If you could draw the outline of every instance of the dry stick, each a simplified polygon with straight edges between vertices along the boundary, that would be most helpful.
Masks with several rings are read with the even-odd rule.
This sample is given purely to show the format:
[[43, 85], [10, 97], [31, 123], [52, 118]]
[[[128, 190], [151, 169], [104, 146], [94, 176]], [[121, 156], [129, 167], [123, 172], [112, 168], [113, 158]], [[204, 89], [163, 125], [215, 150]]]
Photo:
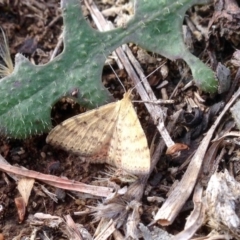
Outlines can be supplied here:
[[80, 182], [75, 181], [54, 176], [47, 174], [42, 174], [42, 173], [13, 166], [7, 163], [5, 159], [0, 154], [0, 170], [25, 177], [36, 179], [58, 188], [86, 193], [102, 197], [106, 197], [113, 192], [113, 189], [105, 187], [96, 186], [84, 184]]
[[[151, 168], [148, 178], [154, 169], [156, 165], [159, 160], [159, 158], [162, 154], [164, 150], [165, 146], [163, 139], [161, 139], [161, 140], [157, 146], [151, 159]], [[182, 109], [180, 109], [172, 115], [172, 120], [168, 122], [167, 129], [170, 134], [171, 134], [179, 118], [181, 113], [182, 113]]]
[[[121, 61], [130, 77], [134, 82], [139, 94], [143, 101], [148, 101], [152, 100], [153, 101], [157, 100], [149, 84], [144, 75], [140, 65], [131, 52], [127, 45], [123, 45], [123, 46], [116, 49], [116, 53], [118, 57]], [[160, 106], [157, 106], [153, 104], [146, 103], [145, 105], [149, 112], [152, 118], [158, 123], [157, 127], [168, 148], [174, 145], [174, 143], [164, 125], [164, 115], [163, 111]], [[84, 1], [90, 12], [93, 19], [99, 30], [103, 31], [104, 30], [109, 30], [109, 28], [113, 29], [113, 26], [105, 20], [101, 13], [98, 9], [94, 2], [89, 3], [87, 0]], [[143, 81], [144, 87], [138, 82]], [[150, 100], [148, 94], [152, 95]], [[126, 57], [125, 51], [128, 55]], [[140, 80], [139, 78], [140, 75]]]
[[232, 97], [231, 100], [228, 102], [223, 110], [205, 136], [193, 157], [182, 179], [159, 210], [156, 215], [154, 219], [156, 221], [160, 224], [164, 226], [170, 225], [174, 220], [189, 197], [196, 183], [202, 164], [205, 154], [214, 132], [219, 123], [226, 112], [234, 102], [240, 94], [240, 87]]
[[[149, 103], [157, 105], [160, 104], [164, 105], [165, 104], [172, 104], [176, 101], [172, 100], [169, 100], [159, 99], [153, 102], [154, 101], [144, 101], [144, 104], [145, 103]], [[136, 100], [132, 101], [135, 103], [139, 103], [143, 102], [143, 101]]]

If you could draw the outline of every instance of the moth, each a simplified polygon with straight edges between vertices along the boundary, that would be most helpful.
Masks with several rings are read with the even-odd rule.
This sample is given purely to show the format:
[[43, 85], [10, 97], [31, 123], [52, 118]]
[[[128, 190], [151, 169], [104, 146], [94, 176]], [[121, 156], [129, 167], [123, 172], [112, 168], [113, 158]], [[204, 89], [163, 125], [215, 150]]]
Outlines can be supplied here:
[[129, 91], [124, 94], [123, 99], [116, 102], [113, 102], [70, 118], [66, 120], [51, 130], [46, 140], [46, 142], [52, 145], [74, 153], [84, 158], [92, 163], [106, 163], [116, 167], [134, 175], [144, 175], [149, 173], [150, 169], [150, 153], [146, 137], [133, 106], [131, 99], [131, 91]]

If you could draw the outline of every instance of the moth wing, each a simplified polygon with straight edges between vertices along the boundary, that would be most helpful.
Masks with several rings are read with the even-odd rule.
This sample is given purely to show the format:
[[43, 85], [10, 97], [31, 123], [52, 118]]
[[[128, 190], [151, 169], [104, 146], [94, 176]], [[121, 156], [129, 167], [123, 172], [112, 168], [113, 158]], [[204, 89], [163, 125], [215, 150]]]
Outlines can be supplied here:
[[48, 136], [46, 141], [51, 144], [55, 146], [59, 147], [67, 151], [70, 151], [84, 157], [87, 159], [97, 162], [105, 162], [105, 158], [107, 157], [109, 145], [117, 120], [120, 103], [119, 102], [110, 103], [99, 108], [88, 111], [86, 113], [80, 114], [66, 120], [51, 130]]
[[150, 152], [148, 146], [146, 137], [130, 99], [125, 99], [125, 102], [121, 102], [123, 106], [120, 107], [119, 115], [115, 130], [112, 139], [115, 141], [111, 141], [110, 146], [110, 155], [114, 162], [116, 166], [132, 174], [141, 175], [149, 173], [150, 169]]

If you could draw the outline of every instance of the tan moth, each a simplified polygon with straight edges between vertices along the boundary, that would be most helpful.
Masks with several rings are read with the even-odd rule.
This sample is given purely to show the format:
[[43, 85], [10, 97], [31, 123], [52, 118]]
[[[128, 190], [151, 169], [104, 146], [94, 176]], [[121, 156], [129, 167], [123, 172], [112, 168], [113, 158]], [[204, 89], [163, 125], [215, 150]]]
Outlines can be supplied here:
[[131, 101], [131, 91], [127, 91], [124, 95], [123, 99], [100, 107], [96, 109], [91, 110], [68, 119], [52, 129], [47, 138], [47, 142], [55, 146], [59, 147], [83, 157], [92, 163], [107, 163], [120, 169], [124, 170], [129, 173], [139, 175], [148, 174], [150, 170], [150, 152], [148, 147], [147, 140]]

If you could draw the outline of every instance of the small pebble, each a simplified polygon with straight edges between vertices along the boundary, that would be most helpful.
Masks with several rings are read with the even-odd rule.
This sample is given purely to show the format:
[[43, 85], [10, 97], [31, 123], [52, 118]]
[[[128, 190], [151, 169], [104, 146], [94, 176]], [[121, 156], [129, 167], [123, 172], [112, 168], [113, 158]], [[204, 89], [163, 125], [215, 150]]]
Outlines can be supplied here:
[[41, 152], [41, 156], [44, 160], [46, 157], [46, 153], [45, 152]]

